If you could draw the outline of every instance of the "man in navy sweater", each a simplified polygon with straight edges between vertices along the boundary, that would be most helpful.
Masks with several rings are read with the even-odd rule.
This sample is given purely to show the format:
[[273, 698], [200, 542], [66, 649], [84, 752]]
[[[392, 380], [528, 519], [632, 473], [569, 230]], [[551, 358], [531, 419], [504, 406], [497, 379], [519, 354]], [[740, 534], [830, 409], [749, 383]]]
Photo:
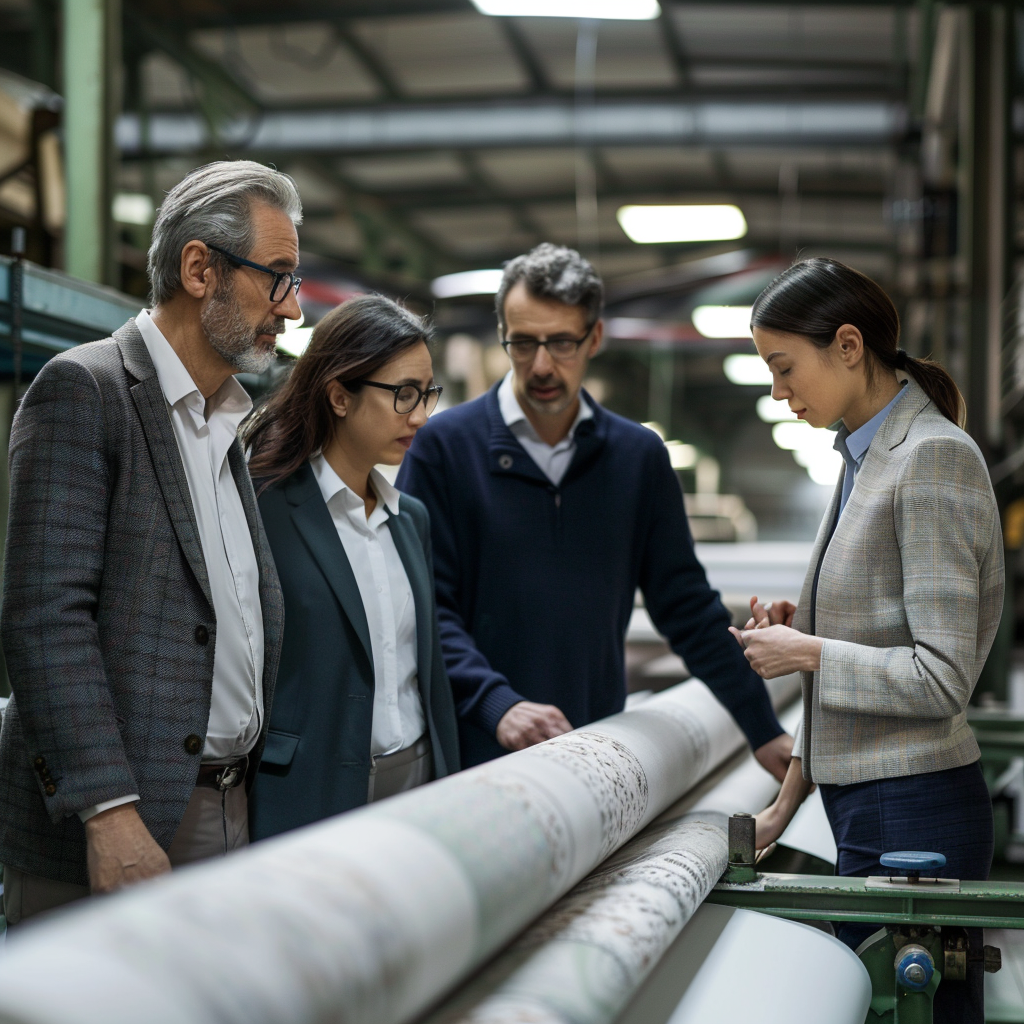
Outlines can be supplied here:
[[470, 766], [531, 745], [622, 710], [626, 698], [624, 642], [637, 586], [642, 590], [652, 622], [736, 719], [763, 766], [782, 779], [793, 745], [774, 715], [764, 686], [729, 633], [730, 617], [696, 559], [679, 484], [662, 441], [650, 430], [602, 409], [581, 387], [588, 366], [602, 340], [603, 287], [591, 265], [573, 250], [544, 244], [508, 263], [496, 301], [500, 331], [511, 362], [511, 374], [485, 395], [432, 419], [418, 434], [402, 466], [396, 485], [425, 502], [430, 512], [442, 645], [459, 715], [463, 766]]

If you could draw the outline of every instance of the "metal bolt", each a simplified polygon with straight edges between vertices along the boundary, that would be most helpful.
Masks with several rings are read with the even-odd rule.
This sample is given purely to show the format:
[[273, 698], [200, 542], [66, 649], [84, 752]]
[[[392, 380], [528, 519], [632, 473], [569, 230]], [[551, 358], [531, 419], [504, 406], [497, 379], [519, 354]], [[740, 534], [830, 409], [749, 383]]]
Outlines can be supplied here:
[[927, 979], [927, 975], [924, 967], [920, 964], [915, 963], [909, 965], [905, 970], [905, 975], [908, 981], [916, 985], [920, 985], [926, 983]]
[[983, 953], [984, 955], [984, 971], [988, 973], [996, 973], [1002, 968], [1001, 952], [1000, 948], [985, 944]]

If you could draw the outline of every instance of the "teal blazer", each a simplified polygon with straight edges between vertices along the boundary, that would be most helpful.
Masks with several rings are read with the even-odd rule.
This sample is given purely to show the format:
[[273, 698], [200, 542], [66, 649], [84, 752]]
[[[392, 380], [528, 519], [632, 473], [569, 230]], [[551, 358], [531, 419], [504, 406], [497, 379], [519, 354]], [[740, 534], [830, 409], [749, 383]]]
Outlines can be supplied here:
[[[311, 467], [307, 462], [289, 478], [265, 490], [259, 498], [260, 511], [281, 581], [285, 612], [284, 636], [275, 694], [261, 766], [250, 795], [250, 836], [254, 841], [361, 806], [366, 802], [371, 764], [370, 750], [374, 689], [374, 677], [369, 630], [357, 582]], [[460, 769], [454, 702], [443, 662], [437, 623], [428, 511], [420, 501], [403, 493], [398, 516], [391, 516], [388, 525], [410, 581], [416, 609], [419, 688], [433, 749], [435, 777], [442, 777]]]

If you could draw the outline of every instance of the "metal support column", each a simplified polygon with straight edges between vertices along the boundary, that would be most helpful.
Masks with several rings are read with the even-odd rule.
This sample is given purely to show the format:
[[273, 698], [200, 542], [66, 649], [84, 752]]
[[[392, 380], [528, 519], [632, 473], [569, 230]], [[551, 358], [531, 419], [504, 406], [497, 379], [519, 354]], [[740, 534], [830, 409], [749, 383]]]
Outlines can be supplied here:
[[970, 347], [968, 357], [968, 389], [969, 429], [987, 455], [997, 454], [1002, 441], [1001, 384], [1001, 359], [1003, 320], [1003, 303], [1008, 287], [1011, 238], [1010, 191], [1011, 92], [1013, 16], [1006, 4], [976, 7], [971, 14], [973, 21], [973, 137], [970, 141], [971, 195], [964, 197], [970, 206], [969, 294], [970, 298]]
[[650, 350], [648, 419], [659, 424], [664, 429], [666, 438], [672, 437], [675, 363], [675, 353], [670, 344], [652, 342]]
[[63, 0], [64, 137], [67, 174], [67, 219], [65, 237], [65, 268], [71, 276], [97, 283], [115, 284], [114, 229], [111, 212], [114, 147], [112, 127], [118, 99], [121, 62], [120, 42], [121, 0]]

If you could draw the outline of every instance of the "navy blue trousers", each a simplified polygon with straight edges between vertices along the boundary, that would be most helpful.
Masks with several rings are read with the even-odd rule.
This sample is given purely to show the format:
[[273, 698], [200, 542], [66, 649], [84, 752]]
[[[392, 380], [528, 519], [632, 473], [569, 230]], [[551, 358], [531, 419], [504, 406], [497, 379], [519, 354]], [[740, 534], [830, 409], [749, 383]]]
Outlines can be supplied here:
[[[991, 868], [994, 841], [991, 799], [978, 762], [963, 767], [918, 775], [876, 780], [850, 785], [821, 784], [821, 793], [838, 851], [837, 873], [842, 876], [889, 875], [895, 873], [879, 864], [882, 853], [909, 850], [942, 853], [948, 863], [937, 875], [968, 880], [987, 880]], [[966, 982], [940, 982], [934, 1002], [934, 1024], [984, 1024], [984, 976], [981, 964], [971, 964]], [[839, 924], [836, 937], [854, 949], [878, 928], [871, 925]], [[971, 952], [981, 953], [984, 944], [982, 929], [968, 929]]]

